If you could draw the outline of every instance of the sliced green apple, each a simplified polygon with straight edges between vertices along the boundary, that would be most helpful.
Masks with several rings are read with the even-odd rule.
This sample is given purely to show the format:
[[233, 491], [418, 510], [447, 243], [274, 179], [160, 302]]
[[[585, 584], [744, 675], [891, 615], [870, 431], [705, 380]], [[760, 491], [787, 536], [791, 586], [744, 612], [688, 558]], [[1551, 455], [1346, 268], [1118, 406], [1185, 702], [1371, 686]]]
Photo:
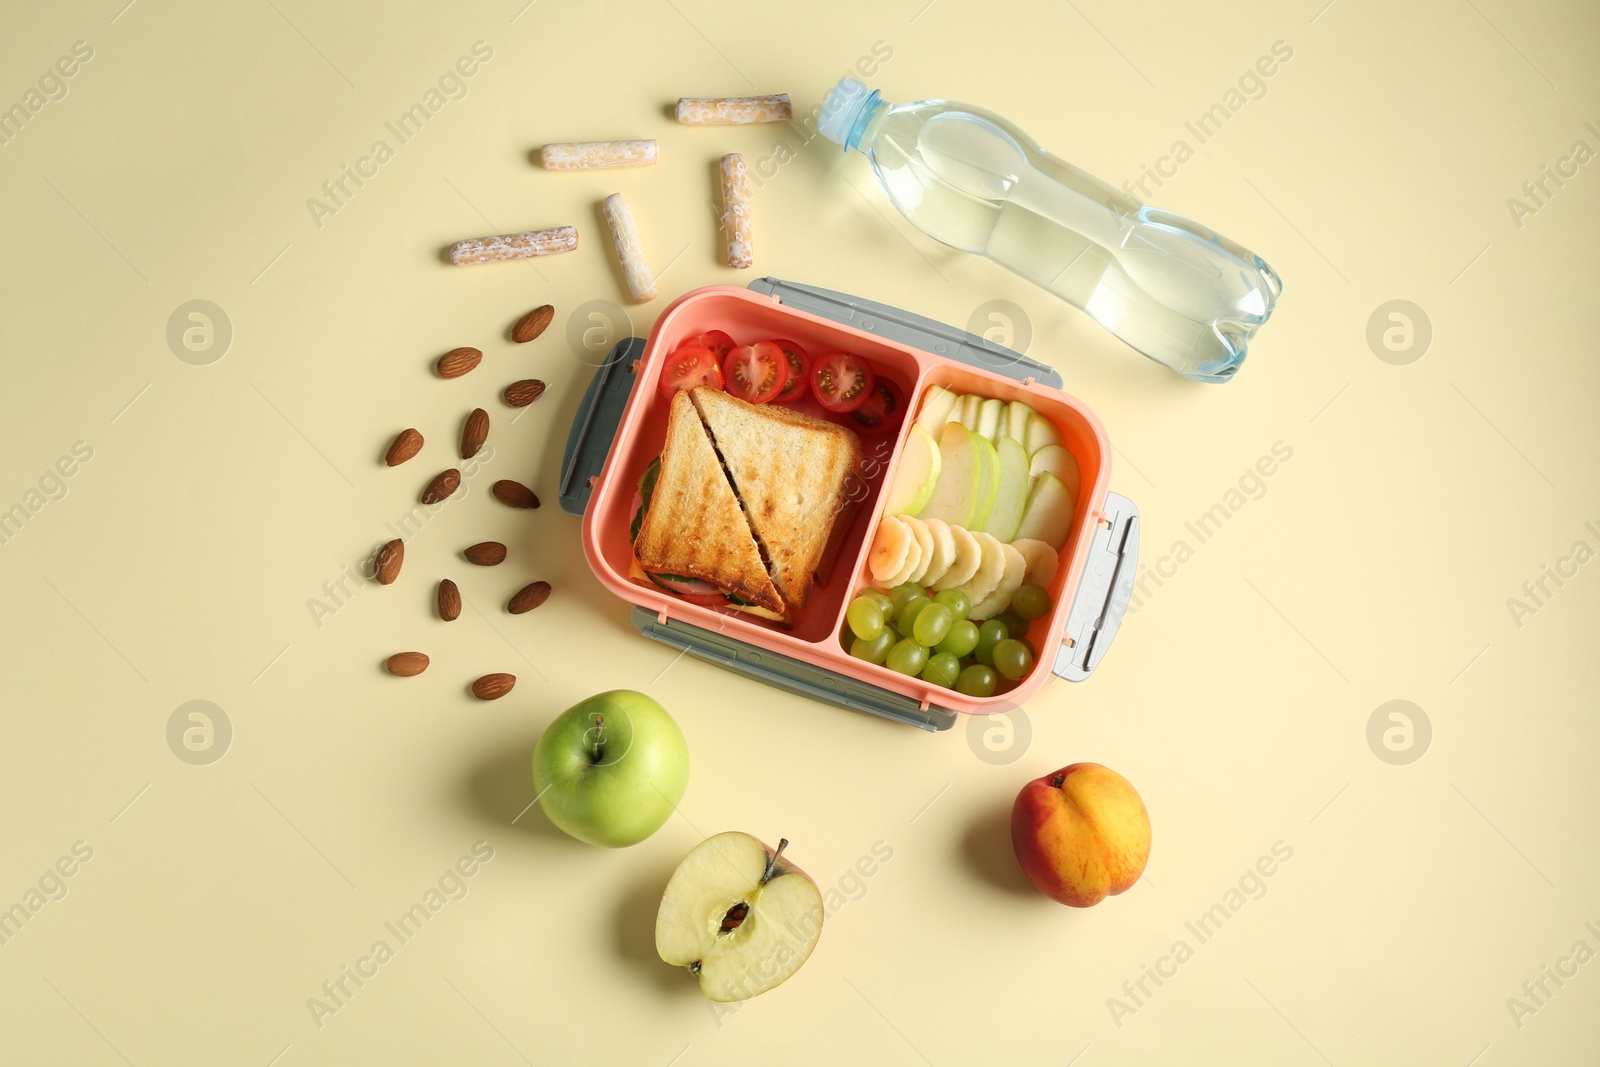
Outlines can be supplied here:
[[897, 463], [895, 477], [886, 496], [885, 508], [888, 515], [917, 515], [929, 502], [937, 484], [942, 464], [942, 457], [936, 440], [924, 426], [919, 423], [912, 426]]
[[941, 462], [940, 472], [933, 494], [918, 516], [938, 518], [953, 526], [971, 527], [977, 506], [983, 477], [980, 471], [983, 459], [973, 441], [983, 440], [959, 422], [950, 422], [943, 427], [939, 439]]
[[1002, 434], [1006, 418], [1006, 404], [998, 399], [985, 399], [980, 403], [977, 432], [994, 444]]
[[1013, 401], [1007, 406], [1006, 433], [1026, 446], [1027, 440], [1027, 428], [1030, 420], [1036, 416], [1036, 412], [1028, 405], [1020, 401]]
[[674, 872], [661, 899], [656, 926], [656, 947], [662, 961], [686, 968], [698, 978], [703, 994], [714, 1002], [742, 1001], [773, 988], [791, 977], [808, 958], [819, 939], [825, 915], [822, 896], [812, 878], [782, 857], [788, 841], [782, 840], [774, 851], [748, 833], [728, 832], [709, 837], [689, 853]]
[[962, 396], [952, 416], [952, 421], [957, 421], [971, 430], [977, 430], [979, 421], [979, 414], [983, 398], [972, 394]]
[[1071, 528], [1076, 502], [1075, 496], [1052, 473], [1044, 472], [1036, 479], [1020, 524], [1013, 539], [1034, 539], [1046, 542], [1059, 552], [1064, 545]]
[[1029, 472], [1032, 477], [1045, 472], [1053, 473], [1071, 493], [1075, 498], [1081, 493], [1081, 476], [1078, 464], [1074, 456], [1062, 445], [1047, 445], [1032, 453], [1029, 465]]
[[1061, 444], [1060, 434], [1055, 425], [1047, 418], [1035, 412], [1027, 427], [1027, 436], [1024, 443], [1030, 455], [1045, 447]]
[[936, 439], [946, 422], [950, 421], [951, 413], [961, 396], [940, 386], [934, 385], [928, 387], [924, 394], [920, 410], [915, 423], [923, 428]]
[[1030, 489], [1029, 458], [1023, 446], [1011, 436], [1002, 436], [997, 443], [996, 450], [999, 462], [1000, 474], [995, 501], [981, 529], [1004, 543], [1013, 540], [1025, 508]]
[[968, 525], [973, 530], [983, 530], [997, 497], [1000, 479], [1000, 464], [996, 448], [985, 438], [975, 432], [971, 434], [972, 445], [978, 456], [979, 483], [971, 521]]

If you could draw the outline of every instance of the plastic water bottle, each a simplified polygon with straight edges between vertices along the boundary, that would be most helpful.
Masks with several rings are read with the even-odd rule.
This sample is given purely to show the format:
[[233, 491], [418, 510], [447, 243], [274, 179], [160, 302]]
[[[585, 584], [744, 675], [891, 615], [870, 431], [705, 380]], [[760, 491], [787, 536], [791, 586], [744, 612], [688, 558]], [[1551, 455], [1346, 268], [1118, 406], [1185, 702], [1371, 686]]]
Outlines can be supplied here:
[[822, 108], [818, 131], [834, 142], [867, 155], [884, 190], [901, 213], [926, 234], [950, 246], [986, 256], [1076, 306], [1141, 353], [1193, 380], [1215, 382], [1229, 381], [1245, 359], [1248, 342], [1272, 313], [1282, 281], [1261, 257], [1189, 219], [1148, 206], [1045, 151], [1013, 124], [980, 108], [938, 99], [893, 106], [855, 79], [845, 78], [833, 89]]

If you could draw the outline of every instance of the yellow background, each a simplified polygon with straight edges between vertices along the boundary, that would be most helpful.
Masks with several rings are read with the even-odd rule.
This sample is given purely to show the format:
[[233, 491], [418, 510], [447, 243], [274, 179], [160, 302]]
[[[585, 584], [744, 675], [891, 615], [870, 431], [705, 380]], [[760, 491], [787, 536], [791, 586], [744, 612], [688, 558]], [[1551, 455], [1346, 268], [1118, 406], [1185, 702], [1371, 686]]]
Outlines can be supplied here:
[[[94, 55], [1, 150], [0, 508], [23, 502], [79, 440], [94, 454], [1, 550], [0, 908], [19, 902], [79, 840], [94, 854], [0, 951], [7, 1063], [1000, 1063], [1549, 1064], [1587, 1062], [1600, 1040], [1600, 963], [1589, 961], [1518, 1027], [1506, 1002], [1600, 928], [1595, 695], [1600, 564], [1589, 563], [1517, 626], [1506, 602], [1581, 540], [1600, 550], [1595, 348], [1600, 176], [1591, 162], [1518, 227], [1505, 201], [1600, 127], [1593, 7], [1504, 3], [934, 3], [779, 5], [684, 0], [367, 5], [113, 1], [10, 9], [0, 30], [0, 105], [19, 101], [80, 40]], [[930, 735], [789, 697], [645, 642], [586, 570], [574, 520], [554, 506], [560, 446], [590, 368], [568, 348], [569, 316], [588, 300], [622, 300], [595, 205], [617, 189], [632, 201], [663, 295], [629, 313], [638, 332], [679, 292], [768, 273], [858, 293], [963, 326], [990, 299], [1018, 304], [1039, 357], [1102, 417], [1119, 452], [1113, 485], [1143, 508], [1146, 562], [1155, 562], [1277, 442], [1294, 456], [1139, 608], [1088, 683], [1052, 682], [1008, 725]], [[861, 159], [781, 126], [686, 128], [667, 117], [676, 97], [788, 90], [803, 112], [880, 42], [893, 54], [869, 80], [895, 102], [940, 95], [985, 105], [1114, 185], [1151, 166], [1279, 40], [1294, 54], [1151, 199], [1251, 246], [1283, 275], [1287, 291], [1235, 383], [1191, 385], [1131, 353], [1079, 314], [989, 263], [936, 246], [892, 213]], [[720, 1020], [651, 946], [654, 900], [677, 860], [704, 835], [728, 828], [779, 838], [824, 888], [852, 892], [795, 980]], [[695, 762], [682, 814], [637, 848], [601, 852], [562, 837], [534, 810], [526, 760], [545, 723], [583, 695], [617, 685], [651, 692], [682, 722]], [[1142, 883], [1090, 911], [1065, 910], [1031, 891], [1010, 858], [1005, 813], [1023, 781], [1078, 759], [1105, 762], [1137, 784], [1154, 819], [1154, 852]], [[361, 588], [319, 625], [306, 602], [370, 551], [450, 456], [463, 413], [488, 408], [494, 459], [410, 543], [399, 583]], [[305, 1004], [481, 839], [495, 858], [320, 1029]], [[785, 156], [756, 192], [756, 271], [720, 267], [709, 190], [718, 155]], [[453, 239], [567, 222], [583, 233], [578, 251], [536, 263], [455, 269], [440, 258]], [[550, 175], [529, 162], [542, 142], [659, 137], [663, 162], [651, 170]], [[168, 316], [195, 298], [219, 304], [234, 332], [223, 359], [190, 366], [167, 347]], [[223, 708], [234, 735], [220, 762], [188, 765], [166, 743], [173, 709], [198, 698]], [[1434, 336], [1420, 361], [1391, 366], [1368, 348], [1367, 319], [1394, 298], [1421, 306]], [[1387, 764], [1367, 745], [1368, 718], [1393, 698], [1422, 707], [1433, 739], [1416, 763]], [[384, 130], [480, 39], [494, 55], [408, 144]], [[1185, 930], [1281, 840], [1294, 856], [1204, 945]], [[383, 137], [395, 158], [318, 228], [305, 202]], [[1182, 938], [1195, 955], [1120, 1019], [1108, 1003]], [[549, 333], [525, 348], [504, 338], [516, 316], [545, 301], [558, 309]], [[454, 382], [432, 376], [431, 360], [458, 344], [482, 347], [485, 365]], [[434, 580], [453, 575], [473, 608], [448, 626], [430, 614]], [[530, 481], [546, 507], [515, 513], [485, 495], [501, 476]], [[392, 471], [379, 462], [390, 436], [411, 424], [428, 438], [422, 457]], [[497, 391], [526, 375], [551, 386], [514, 424]], [[500, 605], [533, 577], [556, 587], [543, 609], [514, 619]], [[502, 568], [469, 569], [456, 553], [487, 537], [511, 544]], [[464, 686], [498, 669], [520, 677], [509, 698], [483, 705]], [[416, 647], [434, 658], [418, 679], [387, 677], [383, 658]], [[894, 858], [861, 884], [847, 874], [881, 840]]]

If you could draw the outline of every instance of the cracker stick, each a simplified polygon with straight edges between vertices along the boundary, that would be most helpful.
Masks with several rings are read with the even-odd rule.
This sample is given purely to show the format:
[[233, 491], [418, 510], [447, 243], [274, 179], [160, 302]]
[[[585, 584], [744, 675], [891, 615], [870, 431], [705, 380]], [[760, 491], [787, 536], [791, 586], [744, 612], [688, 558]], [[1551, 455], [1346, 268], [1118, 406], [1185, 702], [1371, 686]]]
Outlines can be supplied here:
[[743, 155], [735, 153], [724, 155], [721, 160], [720, 173], [723, 208], [723, 226], [726, 237], [726, 261], [730, 267], [742, 269], [751, 267], [753, 262], [749, 192], [746, 161]]
[[573, 250], [578, 244], [577, 229], [572, 226], [559, 226], [543, 230], [484, 237], [460, 241], [451, 245], [449, 251], [451, 262], [457, 265], [468, 265], [494, 261], [518, 259], [556, 254]]
[[679, 98], [676, 109], [677, 122], [687, 124], [727, 125], [766, 122], [788, 122], [792, 117], [792, 108], [787, 93], [764, 96], [728, 98]]
[[653, 139], [629, 140], [545, 144], [540, 151], [540, 163], [543, 168], [553, 170], [573, 170], [649, 166], [658, 163], [658, 142]]
[[644, 257], [631, 208], [620, 193], [613, 193], [603, 201], [603, 213], [631, 300], [635, 303], [643, 303], [654, 299], [657, 293], [652, 273]]

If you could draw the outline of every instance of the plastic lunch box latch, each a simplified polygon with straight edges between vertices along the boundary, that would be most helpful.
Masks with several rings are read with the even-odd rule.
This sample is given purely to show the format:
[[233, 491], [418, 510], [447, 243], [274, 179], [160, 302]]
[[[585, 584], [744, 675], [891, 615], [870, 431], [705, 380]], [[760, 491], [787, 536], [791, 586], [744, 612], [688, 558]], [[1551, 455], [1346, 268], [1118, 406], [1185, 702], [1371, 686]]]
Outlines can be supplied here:
[[[632, 620], [642, 634], [724, 667], [819, 700], [932, 730], [945, 730], [955, 722], [956, 713], [808, 666], [772, 652], [758, 652], [733, 639], [635, 606]], [[979, 336], [900, 309], [829, 290], [768, 277], [755, 280], [748, 287], [786, 305], [925, 351], [1022, 382], [1060, 388], [1063, 380], [1054, 369]], [[1051, 671], [1072, 682], [1086, 679], [1102, 659], [1121, 622], [1131, 592], [1139, 538], [1137, 505], [1113, 491], [1099, 512], [1091, 514], [1097, 525]], [[643, 357], [646, 340], [630, 336], [619, 341], [598, 368], [582, 399], [564, 448], [559, 489], [560, 506], [569, 515], [582, 516], [607, 458], [636, 379], [634, 364]]]

